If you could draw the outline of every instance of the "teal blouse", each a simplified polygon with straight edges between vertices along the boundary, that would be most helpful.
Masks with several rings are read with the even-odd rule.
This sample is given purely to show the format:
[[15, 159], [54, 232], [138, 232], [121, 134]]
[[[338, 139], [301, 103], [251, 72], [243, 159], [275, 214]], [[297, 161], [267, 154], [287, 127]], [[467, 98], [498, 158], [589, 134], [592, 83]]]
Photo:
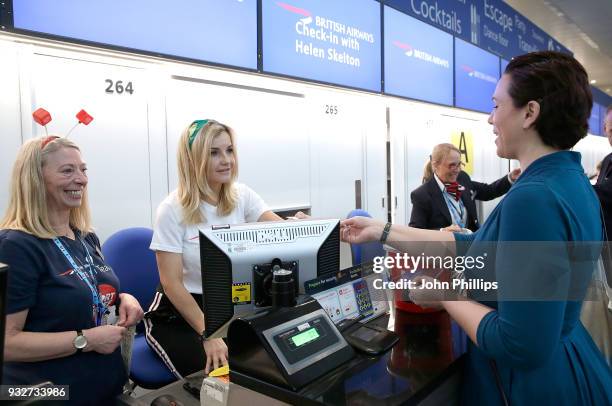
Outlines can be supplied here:
[[[582, 301], [560, 300], [556, 296], [554, 300], [515, 300], [486, 302], [495, 309], [481, 320], [477, 330], [478, 345], [469, 342], [462, 402], [469, 405], [486, 405], [503, 404], [491, 364], [493, 359], [505, 394], [511, 405], [612, 405], [612, 372], [579, 319]], [[599, 201], [583, 171], [578, 152], [560, 151], [539, 158], [526, 169], [492, 213], [479, 231], [471, 235], [455, 234], [456, 240], [471, 243], [468, 253], [477, 246], [476, 242], [496, 242], [495, 265], [496, 278], [499, 284], [525, 277], [534, 280], [547, 280], [540, 275], [552, 276], [555, 282], [565, 281], [569, 284], [587, 286], [592, 273], [593, 261], [588, 262], [588, 272], [576, 272], [561, 255], [548, 255], [545, 251], [536, 256], [520, 255], [503, 242], [545, 242], [560, 242], [601, 241], [603, 234]]]

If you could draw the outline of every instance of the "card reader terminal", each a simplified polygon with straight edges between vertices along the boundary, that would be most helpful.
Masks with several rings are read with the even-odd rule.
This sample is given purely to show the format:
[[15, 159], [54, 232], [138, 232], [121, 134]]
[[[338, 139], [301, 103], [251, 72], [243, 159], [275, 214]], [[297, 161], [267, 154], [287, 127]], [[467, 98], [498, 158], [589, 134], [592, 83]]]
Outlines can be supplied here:
[[386, 328], [379, 326], [366, 325], [358, 323], [343, 331], [343, 335], [348, 343], [356, 349], [371, 355], [376, 355], [385, 352], [394, 346], [399, 340], [399, 336], [395, 333], [386, 329]]
[[354, 351], [316, 300], [304, 297], [306, 301], [295, 306], [264, 310], [237, 319], [232, 322], [228, 330], [230, 373], [230, 381], [252, 388], [258, 380], [296, 390], [338, 367], [354, 357]]

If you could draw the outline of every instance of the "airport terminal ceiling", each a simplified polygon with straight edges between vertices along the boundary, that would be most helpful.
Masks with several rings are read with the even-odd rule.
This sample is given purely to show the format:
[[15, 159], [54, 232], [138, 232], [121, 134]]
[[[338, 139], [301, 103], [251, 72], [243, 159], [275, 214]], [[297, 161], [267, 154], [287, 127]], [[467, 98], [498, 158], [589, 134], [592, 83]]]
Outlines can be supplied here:
[[582, 1], [566, 0], [506, 0], [508, 4], [519, 12], [526, 16], [534, 23], [556, 39], [565, 46], [571, 49], [574, 54], [584, 65], [591, 79], [597, 81], [593, 85], [612, 96], [612, 24], [612, 0], [586, 0]]

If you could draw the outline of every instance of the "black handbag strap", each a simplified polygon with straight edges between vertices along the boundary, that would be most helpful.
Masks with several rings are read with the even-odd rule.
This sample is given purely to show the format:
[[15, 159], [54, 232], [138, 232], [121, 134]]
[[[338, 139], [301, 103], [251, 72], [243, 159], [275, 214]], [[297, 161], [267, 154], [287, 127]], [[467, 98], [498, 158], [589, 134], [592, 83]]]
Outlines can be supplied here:
[[510, 406], [509, 400], [506, 396], [497, 367], [495, 360], [491, 359], [490, 361], [490, 365], [496, 382], [496, 384], [504, 406]]
[[608, 234], [606, 225], [605, 218], [603, 211], [603, 207], [600, 203], [600, 215], [602, 223], [604, 234], [604, 240], [601, 255], [603, 263], [604, 273], [607, 280], [607, 284], [609, 288], [612, 288], [612, 262], [611, 243]]

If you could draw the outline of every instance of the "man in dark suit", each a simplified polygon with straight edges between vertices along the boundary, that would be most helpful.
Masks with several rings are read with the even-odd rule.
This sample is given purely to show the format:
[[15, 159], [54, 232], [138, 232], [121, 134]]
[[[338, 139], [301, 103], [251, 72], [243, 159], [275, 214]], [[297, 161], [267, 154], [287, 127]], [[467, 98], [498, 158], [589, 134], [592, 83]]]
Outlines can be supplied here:
[[409, 225], [417, 228], [454, 231], [464, 228], [475, 231], [479, 228], [475, 200], [492, 200], [506, 193], [520, 173], [518, 169], [490, 184], [472, 181], [468, 174], [461, 170], [460, 152], [453, 144], [440, 144], [435, 147], [431, 158], [432, 176], [423, 184], [411, 193], [412, 209]]
[[[612, 240], [612, 152], [603, 159], [600, 172], [594, 188], [600, 200], [600, 201], [604, 215], [604, 222], [607, 230], [608, 240]], [[604, 120], [604, 132], [612, 147], [612, 105], [608, 106]]]

